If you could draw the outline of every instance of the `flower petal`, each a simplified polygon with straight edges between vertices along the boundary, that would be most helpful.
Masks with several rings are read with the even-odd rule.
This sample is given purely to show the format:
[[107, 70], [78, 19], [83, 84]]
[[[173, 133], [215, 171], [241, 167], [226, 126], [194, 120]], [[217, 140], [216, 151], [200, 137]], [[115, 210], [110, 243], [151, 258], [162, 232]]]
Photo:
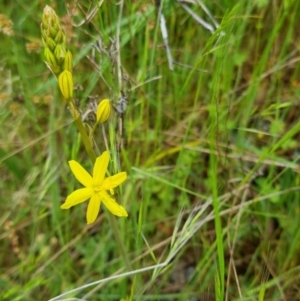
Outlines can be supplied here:
[[110, 197], [107, 193], [103, 191], [103, 192], [100, 193], [100, 197], [104, 204], [111, 213], [117, 216], [123, 216], [127, 217], [128, 215], [128, 214], [125, 208], [117, 203], [114, 199]]
[[102, 186], [104, 190], [110, 190], [118, 186], [122, 183], [127, 179], [127, 173], [125, 172], [121, 172], [113, 176], [106, 178], [103, 183]]
[[94, 185], [96, 186], [100, 186], [102, 183], [104, 179], [107, 169], [110, 157], [108, 152], [106, 151], [104, 151], [101, 156], [97, 157], [94, 167], [93, 173]]
[[79, 182], [86, 187], [89, 187], [93, 185], [93, 180], [91, 176], [79, 163], [74, 160], [70, 160], [72, 161], [69, 161], [69, 165], [74, 175]]
[[95, 193], [91, 198], [89, 202], [86, 216], [87, 222], [87, 224], [93, 224], [96, 219], [100, 210], [100, 206], [101, 202], [99, 194]]
[[68, 209], [71, 207], [83, 202], [92, 197], [92, 196], [94, 192], [91, 188], [81, 188], [83, 189], [79, 189], [71, 193], [67, 198], [64, 204], [62, 204], [60, 208], [63, 209]]

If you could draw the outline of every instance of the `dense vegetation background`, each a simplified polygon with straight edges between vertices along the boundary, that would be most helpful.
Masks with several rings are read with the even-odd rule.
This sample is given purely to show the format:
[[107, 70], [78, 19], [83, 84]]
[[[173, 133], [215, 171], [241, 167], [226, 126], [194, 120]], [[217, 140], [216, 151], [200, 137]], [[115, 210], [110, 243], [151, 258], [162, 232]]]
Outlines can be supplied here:
[[[48, 300], [78, 287], [78, 291], [54, 300], [73, 297], [77, 300], [241, 300], [300, 300], [300, 240], [299, 115], [300, 83], [299, 62], [300, 2], [296, 0], [278, 1], [274, 0], [162, 1], [2, 1], [0, 5], [0, 192], [0, 225], [0, 300]], [[121, 169], [128, 172], [129, 177], [116, 197], [128, 210], [129, 218], [117, 220], [129, 265], [125, 260], [115, 239], [106, 211], [103, 207], [95, 225], [86, 226], [84, 203], [69, 211], [61, 211], [60, 206], [70, 192], [79, 187], [69, 169], [68, 160], [75, 159], [91, 170], [91, 165], [86, 155], [66, 104], [59, 91], [56, 80], [44, 63], [40, 29], [44, 5], [50, 5], [61, 19], [74, 59], [75, 98], [88, 126], [94, 117], [91, 103], [107, 97], [119, 108], [121, 95], [129, 103], [124, 115], [114, 113], [109, 122], [116, 133], [110, 143], [124, 142], [120, 155]], [[97, 144], [104, 148], [101, 126], [95, 136]], [[162, 14], [165, 19], [168, 47], [161, 27]], [[83, 288], [87, 284], [121, 274], [115, 278]], [[120, 120], [124, 123], [122, 136]]]

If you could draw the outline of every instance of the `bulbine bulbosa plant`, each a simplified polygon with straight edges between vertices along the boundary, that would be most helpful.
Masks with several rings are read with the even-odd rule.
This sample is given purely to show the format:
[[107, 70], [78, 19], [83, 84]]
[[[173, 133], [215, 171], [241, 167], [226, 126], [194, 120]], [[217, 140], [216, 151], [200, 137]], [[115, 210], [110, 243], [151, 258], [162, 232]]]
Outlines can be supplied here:
[[[94, 166], [91, 174], [84, 169], [81, 165], [74, 160], [69, 161], [69, 165], [75, 177], [84, 187], [73, 192], [66, 198], [65, 202], [60, 208], [67, 209], [89, 199], [89, 203], [86, 215], [86, 219], [88, 224], [94, 223], [98, 215], [100, 208], [102, 202], [113, 215], [121, 217], [127, 217], [128, 213], [124, 207], [118, 204], [114, 198], [114, 188], [120, 185], [126, 180], [127, 176], [126, 172], [120, 172], [112, 176], [105, 177], [109, 165], [110, 157], [107, 142], [106, 149], [101, 151], [100, 154], [96, 154], [95, 149], [99, 150], [99, 148], [94, 148], [94, 140], [92, 136], [96, 128], [97, 124], [102, 124], [108, 121], [111, 111], [110, 99], [104, 99], [99, 102], [96, 114], [96, 121], [93, 130], [87, 133], [86, 127], [83, 123], [81, 115], [75, 104], [73, 97], [74, 82], [73, 81], [73, 57], [66, 43], [66, 35], [55, 12], [49, 5], [44, 8], [41, 26], [41, 31], [44, 48], [44, 57], [47, 65], [57, 79], [59, 88], [69, 107], [85, 147], [87, 153]], [[105, 136], [103, 140], [107, 141]]]

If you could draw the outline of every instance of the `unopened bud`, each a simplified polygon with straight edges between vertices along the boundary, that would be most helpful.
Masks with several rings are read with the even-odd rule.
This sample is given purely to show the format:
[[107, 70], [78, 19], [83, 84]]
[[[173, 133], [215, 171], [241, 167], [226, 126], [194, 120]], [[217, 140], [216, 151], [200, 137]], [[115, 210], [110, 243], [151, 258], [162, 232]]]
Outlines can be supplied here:
[[56, 59], [60, 66], [63, 62], [66, 54], [65, 48], [62, 45], [58, 44], [55, 48], [54, 54], [56, 58]]
[[64, 70], [58, 77], [58, 81], [60, 89], [65, 99], [69, 100], [69, 99], [73, 98], [73, 80], [71, 72], [67, 70]]
[[52, 38], [48, 37], [47, 37], [45, 42], [47, 47], [48, 47], [53, 51], [55, 50], [56, 44]]
[[109, 118], [111, 110], [111, 107], [109, 99], [103, 99], [99, 104], [97, 110], [97, 122], [100, 123], [104, 123]]
[[57, 61], [54, 55], [49, 48], [45, 48], [44, 53], [45, 59], [48, 64], [54, 73], [58, 73], [60, 71], [60, 67], [58, 66]]
[[67, 51], [67, 52], [64, 59], [63, 66], [64, 70], [67, 70], [72, 73], [72, 55], [70, 51]]
[[65, 49], [66, 45], [66, 41], [64, 32], [61, 30], [62, 31], [58, 31], [54, 39], [57, 44], [62, 44]]

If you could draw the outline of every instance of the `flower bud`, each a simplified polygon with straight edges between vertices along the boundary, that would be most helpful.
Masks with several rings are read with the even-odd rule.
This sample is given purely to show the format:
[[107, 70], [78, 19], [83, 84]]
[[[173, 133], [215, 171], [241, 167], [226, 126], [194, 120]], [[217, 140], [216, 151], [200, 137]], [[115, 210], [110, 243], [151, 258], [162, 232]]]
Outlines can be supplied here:
[[71, 72], [67, 70], [64, 70], [58, 77], [58, 83], [61, 91], [65, 99], [69, 100], [69, 99], [73, 98], [73, 80]]
[[103, 99], [99, 104], [97, 110], [97, 122], [100, 123], [104, 123], [109, 117], [111, 109], [111, 107], [109, 99]]
[[72, 73], [72, 55], [70, 51], [68, 50], [66, 54], [63, 62], [63, 66], [64, 70], [67, 70]]
[[49, 35], [54, 38], [54, 36], [55, 38], [57, 34], [57, 30], [53, 27], [51, 27], [47, 30], [49, 31]]
[[56, 59], [60, 66], [61, 66], [64, 60], [66, 53], [65, 49], [62, 45], [58, 44], [55, 48], [54, 54], [56, 58]]
[[58, 66], [57, 61], [54, 55], [48, 47], [46, 49], [45, 47], [44, 53], [45, 59], [48, 64], [54, 73], [58, 73], [60, 71], [60, 67]]
[[48, 37], [46, 39], [46, 47], [50, 48], [53, 52], [54, 51], [56, 46], [56, 44], [52, 38]]
[[62, 31], [58, 31], [54, 39], [54, 41], [58, 44], [62, 44], [64, 48], [65, 46], [66, 48], [66, 40], [64, 32], [61, 30]]
[[47, 47], [46, 41], [47, 37], [47, 31], [45, 30], [41, 27], [42, 40], [43, 42], [44, 47]]

